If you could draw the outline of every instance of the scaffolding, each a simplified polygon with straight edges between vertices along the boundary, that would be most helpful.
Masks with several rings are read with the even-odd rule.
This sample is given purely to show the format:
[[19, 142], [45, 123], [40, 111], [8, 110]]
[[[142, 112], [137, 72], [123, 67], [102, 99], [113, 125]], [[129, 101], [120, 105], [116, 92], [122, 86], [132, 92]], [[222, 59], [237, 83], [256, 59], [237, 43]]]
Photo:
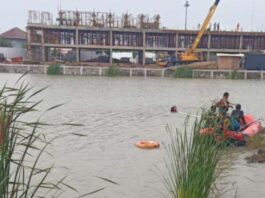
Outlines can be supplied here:
[[[51, 13], [31, 10], [28, 15], [28, 48], [30, 59], [40, 61], [52, 60], [53, 54], [62, 49], [73, 49], [59, 56], [72, 61], [75, 57], [77, 62], [81, 60], [87, 61], [93, 59], [94, 52], [89, 51], [105, 51], [98, 58], [101, 62], [112, 61], [112, 51], [134, 51], [138, 53], [139, 58], [144, 64], [145, 60], [145, 52], [151, 51], [156, 52], [165, 52], [176, 53], [184, 51], [192, 45], [197, 35], [197, 31], [189, 30], [176, 30], [160, 29], [160, 16], [155, 14], [152, 18], [147, 15], [141, 14], [136, 17], [129, 13], [123, 13], [120, 18], [111, 12], [95, 12], [60, 10], [55, 21], [53, 21], [53, 17]], [[231, 53], [260, 52], [265, 50], [265, 32], [246, 32], [234, 31], [223, 31], [215, 27], [213, 31], [209, 30], [205, 32], [198, 47], [198, 51], [202, 52], [204, 57], [209, 58], [212, 53], [221, 52]], [[86, 54], [81, 57], [80, 53]]]
[[[59, 10], [55, 25], [66, 26], [82, 26], [106, 28], [130, 28], [153, 29], [160, 29], [160, 19], [161, 19], [160, 15], [154, 15], [152, 18], [147, 15], [141, 14], [135, 17], [131, 14], [127, 13], [123, 14], [120, 18], [113, 13], [109, 12], [81, 11]], [[28, 17], [28, 24], [33, 24], [52, 25], [54, 24], [52, 14], [48, 12], [42, 12], [31, 10]]]
[[50, 13], [45, 11], [41, 11], [40, 13], [40, 11], [30, 10], [28, 13], [28, 24], [37, 24], [48, 25], [52, 25], [53, 23], [53, 15]]
[[147, 15], [140, 14], [138, 17], [138, 24], [139, 28], [144, 29], [159, 29], [160, 27], [160, 19], [161, 19], [160, 15], [154, 15], [153, 18], [151, 18]]
[[136, 28], [135, 19], [131, 14], [126, 13], [122, 15], [122, 17], [121, 24], [123, 28]]
[[60, 10], [58, 13], [58, 17], [56, 20], [58, 23], [58, 25], [73, 26], [81, 26], [100, 27], [118, 27], [117, 24], [117, 18], [116, 18], [114, 13], [108, 12], [92, 12], [78, 11]]

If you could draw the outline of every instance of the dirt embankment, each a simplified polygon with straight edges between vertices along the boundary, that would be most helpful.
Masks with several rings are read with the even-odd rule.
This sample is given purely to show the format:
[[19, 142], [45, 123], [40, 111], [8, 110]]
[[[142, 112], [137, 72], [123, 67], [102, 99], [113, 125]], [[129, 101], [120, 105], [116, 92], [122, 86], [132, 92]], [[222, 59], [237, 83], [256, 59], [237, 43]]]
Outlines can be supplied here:
[[205, 61], [203, 62], [197, 62], [187, 65], [187, 66], [192, 68], [195, 69], [216, 69], [218, 68], [217, 63], [218, 62], [212, 61]]
[[265, 148], [261, 148], [259, 149], [258, 149], [257, 153], [252, 155], [252, 156], [244, 158], [247, 160], [247, 163], [265, 163]]
[[[165, 68], [167, 67], [162, 67], [156, 64], [148, 64], [144, 65], [133, 63], [112, 63], [114, 64], [107, 63], [89, 62], [83, 62], [75, 63], [65, 62], [64, 65], [69, 66], [84, 66], [103, 67], [108, 67], [112, 65], [116, 65], [120, 67], [121, 68], [153, 68], [151, 69], [157, 68], [155, 69], [161, 68]], [[171, 68], [186, 67], [190, 67], [194, 69], [217, 69], [217, 63], [214, 61], [206, 61], [202, 62], [197, 62], [189, 64], [173, 66], [174, 67], [168, 67], [169, 69]], [[50, 64], [55, 63], [57, 62], [46, 62], [46, 64]]]

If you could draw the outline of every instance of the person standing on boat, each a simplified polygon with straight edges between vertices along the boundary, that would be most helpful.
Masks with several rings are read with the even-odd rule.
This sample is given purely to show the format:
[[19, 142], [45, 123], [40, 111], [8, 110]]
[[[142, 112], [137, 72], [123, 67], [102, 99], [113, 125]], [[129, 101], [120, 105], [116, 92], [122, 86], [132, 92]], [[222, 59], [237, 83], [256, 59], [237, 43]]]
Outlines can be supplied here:
[[233, 108], [233, 107], [228, 100], [229, 96], [229, 94], [230, 93], [226, 92], [223, 94], [223, 98], [218, 101], [215, 105], [215, 106], [219, 108], [219, 114], [225, 116], [229, 109], [229, 107]]
[[240, 124], [242, 123], [244, 126], [246, 123], [244, 116], [244, 112], [241, 110], [241, 106], [242, 105], [238, 104], [236, 105], [236, 109], [232, 111], [231, 116], [231, 127], [233, 131], [239, 131], [240, 129]]

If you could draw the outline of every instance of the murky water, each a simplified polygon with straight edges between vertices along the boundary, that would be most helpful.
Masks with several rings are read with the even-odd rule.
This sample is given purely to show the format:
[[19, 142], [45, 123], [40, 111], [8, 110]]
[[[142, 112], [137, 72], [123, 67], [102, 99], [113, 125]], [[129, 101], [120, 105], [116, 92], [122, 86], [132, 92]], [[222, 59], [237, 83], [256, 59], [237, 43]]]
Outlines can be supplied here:
[[[165, 174], [164, 160], [166, 153], [164, 145], [169, 142], [168, 136], [165, 129], [167, 124], [174, 128], [182, 128], [185, 115], [181, 114], [172, 114], [168, 111], [172, 105], [176, 105], [180, 111], [195, 114], [202, 108], [211, 105], [212, 100], [220, 97], [227, 90], [230, 94], [230, 100], [235, 103], [240, 102], [245, 112], [253, 114], [258, 118], [265, 117], [264, 103], [265, 99], [265, 81], [240, 81], [218, 80], [188, 80], [153, 78], [116, 78], [94, 77], [49, 76], [41, 75], [29, 75], [24, 79], [37, 89], [48, 85], [52, 86], [40, 96], [45, 99], [40, 109], [45, 109], [56, 104], [65, 103], [62, 107], [47, 113], [43, 120], [52, 123], [80, 123], [85, 125], [81, 127], [63, 126], [48, 127], [45, 131], [48, 138], [59, 136], [48, 149], [54, 156], [56, 176], [60, 177], [65, 175], [69, 175], [68, 183], [79, 190], [79, 195], [95, 190], [102, 187], [107, 187], [102, 191], [90, 197], [109, 198], [136, 198], [140, 197], [151, 198], [168, 197], [161, 178], [161, 174]], [[235, 181], [232, 192], [226, 193], [223, 197], [233, 197], [237, 188], [237, 197], [246, 198], [250, 197], [265, 198], [264, 184], [265, 180], [265, 165], [248, 166], [243, 159], [246, 154], [239, 152], [233, 162], [231, 181]], [[149, 139], [159, 141], [162, 145], [159, 150], [142, 150], [135, 147], [133, 143], [143, 139]], [[7, 80], [10, 85], [21, 75], [11, 74], [0, 74], [0, 83], [1, 87]], [[77, 197], [74, 192], [66, 192], [62, 197], [68, 198]], [[119, 185], [112, 184], [98, 178], [103, 177], [117, 182]], [[82, 137], [70, 135], [73, 133], [80, 133], [87, 136]]]

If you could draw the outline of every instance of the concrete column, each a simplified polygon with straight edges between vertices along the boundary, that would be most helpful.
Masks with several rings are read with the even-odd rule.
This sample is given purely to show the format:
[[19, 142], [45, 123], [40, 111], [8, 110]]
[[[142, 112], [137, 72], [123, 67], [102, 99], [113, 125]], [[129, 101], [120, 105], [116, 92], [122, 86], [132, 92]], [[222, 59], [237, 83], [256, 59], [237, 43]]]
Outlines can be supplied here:
[[210, 57], [210, 51], [208, 49], [207, 54], [207, 61], [209, 61]]
[[110, 47], [109, 62], [111, 65], [113, 62], [113, 33], [111, 29], [109, 35], [109, 40], [110, 44], [109, 42]]
[[41, 61], [44, 62], [46, 61], [45, 53], [44, 38], [45, 34], [44, 36], [44, 29], [42, 29], [41, 38], [41, 54], [42, 58], [41, 56]]
[[112, 30], [110, 30], [109, 39], [110, 44], [108, 45], [113, 46], [113, 34]]
[[143, 50], [142, 53], [142, 65], [145, 65], [145, 50]]
[[180, 34], [176, 33], [176, 39], [175, 43], [176, 41], [175, 46], [177, 50], [179, 46], [178, 44], [179, 36], [179, 35]]
[[27, 41], [29, 46], [31, 42], [31, 35], [30, 37], [31, 31], [31, 29], [29, 28], [27, 28]]
[[113, 62], [113, 49], [111, 48], [109, 52], [109, 63], [112, 64]]
[[143, 45], [142, 58], [142, 65], [145, 65], [145, 56], [146, 42], [146, 31], [143, 31]]
[[30, 60], [34, 59], [33, 58], [32, 56], [31, 45], [31, 38], [30, 34], [31, 36], [31, 32], [30, 28], [27, 28], [27, 55]]
[[75, 44], [75, 45], [79, 45], [79, 32], [77, 27], [75, 30], [75, 42], [74, 40]]
[[142, 42], [144, 50], [146, 47], [146, 31], [141, 32], [143, 33], [143, 38]]
[[[75, 44], [77, 46], [79, 45], [79, 32], [77, 27], [76, 29]], [[76, 62], [79, 62], [80, 60], [80, 52], [79, 48], [80, 47], [76, 47]]]
[[144, 65], [145, 65], [145, 50], [141, 50], [137, 51], [138, 53], [138, 63]]
[[76, 49], [76, 62], [79, 62], [80, 60], [80, 50], [78, 46]]
[[245, 69], [244, 74], [244, 78], [246, 81], [247, 77], [247, 71]]
[[208, 38], [207, 48], [210, 49], [211, 47], [211, 35], [209, 33]]
[[242, 50], [243, 44], [243, 35], [240, 36], [239, 50]]
[[208, 34], [208, 38], [207, 49], [208, 47], [207, 54], [207, 60], [208, 62], [210, 58], [210, 54], [211, 42], [211, 36], [212, 35]]

